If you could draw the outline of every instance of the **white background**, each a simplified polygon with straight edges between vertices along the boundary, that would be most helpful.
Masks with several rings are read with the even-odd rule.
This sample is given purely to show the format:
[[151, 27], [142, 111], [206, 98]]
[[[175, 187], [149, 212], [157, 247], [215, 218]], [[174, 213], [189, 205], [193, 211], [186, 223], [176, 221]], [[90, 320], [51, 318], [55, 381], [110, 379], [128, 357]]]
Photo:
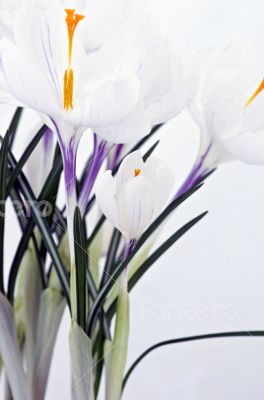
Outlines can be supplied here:
[[[208, 180], [203, 188], [177, 211], [164, 230], [160, 240], [165, 238], [183, 224], [204, 210], [210, 211], [206, 218], [187, 234], [149, 271], [131, 294], [131, 326], [128, 365], [146, 348], [158, 341], [177, 337], [228, 330], [264, 329], [264, 167], [254, 167], [235, 162], [223, 166]], [[130, 380], [124, 395], [124, 400], [148, 398], [152, 399], [181, 400], [262, 400], [264, 389], [264, 339], [248, 338], [242, 339], [224, 339], [176, 345], [160, 349], [143, 361]], [[198, 46], [210, 44], [218, 46], [229, 42], [233, 37], [263, 35], [263, 19], [264, 5], [258, 0], [185, 0], [180, 2], [173, 0], [151, 0], [153, 10], [157, 12], [166, 30], [180, 47], [189, 51]], [[194, 158], [198, 142], [198, 132], [188, 115], [184, 114], [164, 127], [161, 134], [163, 140], [157, 153], [167, 158], [174, 171], [178, 185], [182, 182]], [[68, 330], [69, 318], [66, 314], [58, 338], [49, 384], [47, 400], [70, 399], [68, 343]], [[12, 258], [15, 238], [20, 236], [13, 217], [7, 227], [6, 256], [8, 264]]]

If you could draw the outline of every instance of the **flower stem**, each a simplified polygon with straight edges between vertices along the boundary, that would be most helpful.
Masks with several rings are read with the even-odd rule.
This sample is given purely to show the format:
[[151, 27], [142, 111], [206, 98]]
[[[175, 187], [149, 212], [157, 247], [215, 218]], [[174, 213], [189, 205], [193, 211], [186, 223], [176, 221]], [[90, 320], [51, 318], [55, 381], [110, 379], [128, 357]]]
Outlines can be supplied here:
[[75, 209], [77, 205], [76, 182], [76, 160], [78, 144], [72, 138], [67, 145], [62, 146], [62, 153], [64, 168], [65, 190], [66, 204], [67, 220], [68, 236], [70, 253], [71, 271], [70, 278], [71, 276], [70, 283], [71, 309], [73, 319], [76, 320], [77, 316], [76, 286], [75, 256], [74, 245], [74, 215]]
[[104, 141], [100, 141], [94, 133], [94, 148], [93, 153], [91, 159], [88, 164], [88, 169], [81, 190], [78, 201], [79, 207], [82, 215], [86, 214], [85, 213], [90, 196], [92, 190], [97, 176], [102, 165], [106, 157], [107, 153], [107, 143]]
[[[112, 343], [107, 341], [107, 345], [106, 349], [109, 355], [106, 354], [106, 400], [119, 400], [121, 396], [122, 386], [127, 357], [129, 333], [129, 313], [130, 309], [129, 305], [128, 284], [128, 265], [119, 277], [118, 286], [119, 292], [117, 302], [116, 318], [113, 342]], [[131, 241], [126, 245], [123, 256], [123, 260], [126, 260], [134, 246], [135, 242]]]

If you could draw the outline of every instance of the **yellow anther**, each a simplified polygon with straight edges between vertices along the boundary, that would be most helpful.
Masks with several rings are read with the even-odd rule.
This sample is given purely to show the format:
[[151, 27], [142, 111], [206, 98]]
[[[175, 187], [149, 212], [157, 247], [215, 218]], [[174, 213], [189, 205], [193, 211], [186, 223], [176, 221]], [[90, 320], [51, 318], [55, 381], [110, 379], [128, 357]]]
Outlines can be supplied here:
[[73, 40], [75, 30], [77, 25], [81, 20], [85, 18], [84, 16], [79, 14], [75, 14], [75, 9], [65, 9], [66, 13], [66, 18], [65, 18], [67, 26], [68, 32], [68, 67], [65, 71], [64, 76], [64, 109], [68, 110], [73, 108], [73, 93], [74, 79], [74, 75], [73, 71], [71, 67], [72, 56]]
[[134, 177], [136, 177], [140, 175], [141, 171], [141, 169], [134, 169]]
[[264, 88], [264, 78], [261, 83], [257, 89], [250, 98], [247, 102], [246, 105], [247, 108], [255, 98], [261, 93]]

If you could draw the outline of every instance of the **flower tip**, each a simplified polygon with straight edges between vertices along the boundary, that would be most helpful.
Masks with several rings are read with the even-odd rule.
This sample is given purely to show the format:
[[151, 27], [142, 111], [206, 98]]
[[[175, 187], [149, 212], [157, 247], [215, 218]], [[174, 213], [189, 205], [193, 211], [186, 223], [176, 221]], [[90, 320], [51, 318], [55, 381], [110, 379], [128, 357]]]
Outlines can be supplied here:
[[248, 107], [257, 96], [261, 93], [264, 88], [264, 78], [261, 83], [257, 89], [250, 98], [247, 102], [245, 106], [246, 107]]
[[141, 171], [141, 169], [137, 168], [135, 169], [134, 170], [134, 177], [136, 177], [140, 175]]

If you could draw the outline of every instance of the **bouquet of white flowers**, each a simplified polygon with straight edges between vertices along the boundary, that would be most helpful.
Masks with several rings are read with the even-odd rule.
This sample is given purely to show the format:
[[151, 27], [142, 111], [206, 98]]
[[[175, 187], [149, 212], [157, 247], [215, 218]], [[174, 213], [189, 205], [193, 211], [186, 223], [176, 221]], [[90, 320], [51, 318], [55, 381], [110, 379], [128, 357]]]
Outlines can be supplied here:
[[[55, 0], [50, 4], [40, 2], [20, 9], [5, 8], [1, 11], [0, 70], [0, 103], [15, 106], [16, 110], [6, 134], [1, 137], [0, 160], [0, 340], [1, 370], [5, 375], [5, 398], [16, 400], [44, 400], [56, 338], [65, 308], [72, 318], [69, 336], [72, 378], [71, 395], [74, 400], [97, 400], [100, 386], [105, 384], [105, 399], [119, 400], [129, 376], [140, 361], [151, 351], [163, 345], [214, 337], [264, 335], [264, 331], [230, 332], [174, 339], [154, 345], [141, 355], [126, 373], [129, 326], [129, 292], [162, 255], [206, 215], [207, 211], [176, 228], [175, 232], [160, 245], [156, 245], [157, 236], [175, 210], [201, 188], [204, 182], [221, 163], [237, 159], [249, 163], [264, 164], [264, 90], [262, 52], [232, 44], [220, 52], [202, 48], [187, 57], [179, 54], [173, 42], [163, 35], [151, 15], [129, 0], [94, 0], [72, 1]], [[164, 124], [187, 109], [200, 128], [200, 147], [188, 176], [180, 187], [175, 184], [174, 172], [154, 154], [159, 141], [154, 137]], [[4, 233], [8, 218], [5, 211], [7, 199], [11, 200], [21, 231], [21, 239], [15, 249], [10, 269], [6, 271], [4, 253]], [[18, 159], [14, 154], [13, 145], [19, 123], [26, 109], [35, 110], [42, 125], [32, 133], [31, 140]], [[93, 148], [85, 150], [87, 161], [80, 176], [76, 175], [78, 147], [83, 134], [93, 137]], [[64, 176], [65, 206], [57, 201], [61, 176]], [[4, 272], [9, 276], [5, 283]], [[28, 166], [28, 175], [23, 169]]]

